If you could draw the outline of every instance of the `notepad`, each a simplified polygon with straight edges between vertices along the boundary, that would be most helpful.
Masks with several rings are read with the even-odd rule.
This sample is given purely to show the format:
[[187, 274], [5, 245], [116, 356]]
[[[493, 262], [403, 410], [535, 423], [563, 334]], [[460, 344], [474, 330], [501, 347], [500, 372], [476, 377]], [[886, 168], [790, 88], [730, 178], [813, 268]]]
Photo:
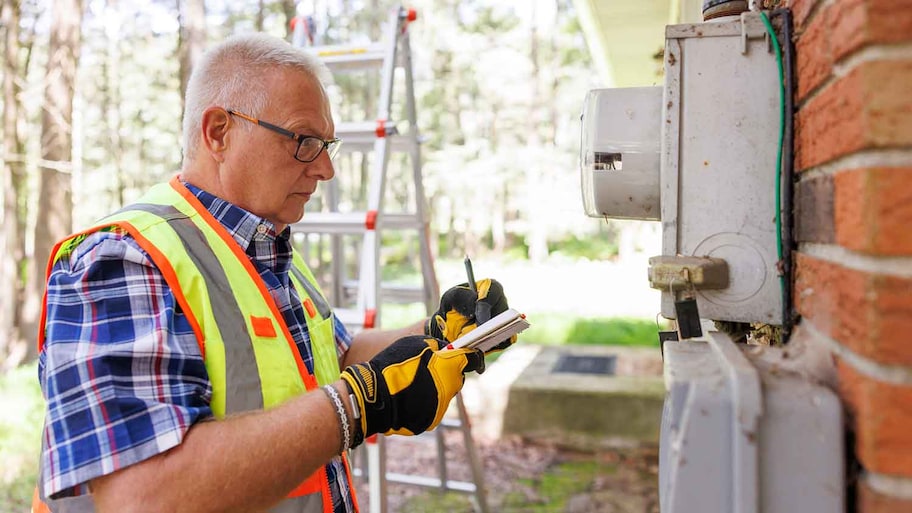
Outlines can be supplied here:
[[446, 349], [453, 349], [465, 347], [478, 349], [487, 352], [508, 338], [527, 329], [530, 325], [524, 314], [514, 309], [508, 309], [487, 321], [448, 345]]

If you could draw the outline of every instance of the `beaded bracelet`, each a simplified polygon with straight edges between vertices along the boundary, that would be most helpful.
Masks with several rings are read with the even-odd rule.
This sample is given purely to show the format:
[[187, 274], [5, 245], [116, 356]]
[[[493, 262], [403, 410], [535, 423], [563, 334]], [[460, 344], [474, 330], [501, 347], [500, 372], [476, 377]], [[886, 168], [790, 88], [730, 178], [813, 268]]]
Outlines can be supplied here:
[[322, 389], [330, 399], [334, 405], [336, 410], [337, 416], [339, 418], [342, 435], [342, 443], [339, 454], [343, 453], [351, 447], [351, 438], [349, 424], [349, 419], [337, 390], [332, 385], [326, 385], [322, 387]]

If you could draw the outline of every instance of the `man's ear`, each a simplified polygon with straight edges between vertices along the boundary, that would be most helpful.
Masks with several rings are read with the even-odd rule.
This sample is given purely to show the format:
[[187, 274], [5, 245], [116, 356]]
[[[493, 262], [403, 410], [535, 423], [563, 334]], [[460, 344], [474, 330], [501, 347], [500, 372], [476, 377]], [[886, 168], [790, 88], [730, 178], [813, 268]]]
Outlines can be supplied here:
[[231, 117], [226, 110], [220, 107], [210, 107], [203, 112], [201, 120], [201, 141], [209, 155], [218, 162], [224, 162], [224, 152], [228, 147], [228, 129], [230, 128], [232, 121]]

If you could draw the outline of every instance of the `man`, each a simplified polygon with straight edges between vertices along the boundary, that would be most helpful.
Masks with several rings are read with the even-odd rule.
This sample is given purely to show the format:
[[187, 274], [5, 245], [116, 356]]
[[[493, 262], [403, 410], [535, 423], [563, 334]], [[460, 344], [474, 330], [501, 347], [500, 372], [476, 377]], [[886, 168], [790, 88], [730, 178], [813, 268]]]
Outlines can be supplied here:
[[181, 174], [97, 225], [60, 243], [51, 258], [40, 346], [39, 379], [48, 404], [41, 459], [40, 495], [56, 511], [260, 511], [345, 512], [358, 510], [346, 460], [339, 455], [374, 433], [416, 434], [435, 427], [469, 372], [485, 368], [481, 352], [465, 349], [438, 351], [443, 343], [474, 326], [474, 310], [481, 305], [495, 315], [508, 307], [499, 284], [491, 279], [478, 282], [478, 295], [463, 285], [446, 292], [436, 316], [400, 330], [366, 330], [352, 338], [330, 312], [309, 270], [291, 248], [288, 225], [299, 220], [318, 183], [333, 178], [332, 154], [338, 147], [319, 62], [280, 40], [258, 34], [232, 38], [207, 52], [192, 74], [186, 94]]

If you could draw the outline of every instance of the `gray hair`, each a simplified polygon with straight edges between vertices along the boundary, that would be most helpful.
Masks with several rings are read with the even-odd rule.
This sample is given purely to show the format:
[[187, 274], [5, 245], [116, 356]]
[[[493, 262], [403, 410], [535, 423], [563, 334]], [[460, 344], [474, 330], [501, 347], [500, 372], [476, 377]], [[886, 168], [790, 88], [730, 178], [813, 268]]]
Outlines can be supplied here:
[[[269, 92], [266, 88], [263, 78], [271, 71], [279, 67], [303, 72], [313, 77], [321, 84], [328, 84], [331, 78], [325, 66], [317, 57], [278, 38], [260, 33], [233, 36], [207, 51], [194, 67], [186, 89], [184, 114], [182, 122], [182, 146], [185, 164], [193, 160], [200, 140], [200, 126], [203, 112], [212, 105], [235, 109], [252, 116], [257, 116], [267, 105]], [[239, 124], [245, 131], [253, 128], [250, 123]]]

